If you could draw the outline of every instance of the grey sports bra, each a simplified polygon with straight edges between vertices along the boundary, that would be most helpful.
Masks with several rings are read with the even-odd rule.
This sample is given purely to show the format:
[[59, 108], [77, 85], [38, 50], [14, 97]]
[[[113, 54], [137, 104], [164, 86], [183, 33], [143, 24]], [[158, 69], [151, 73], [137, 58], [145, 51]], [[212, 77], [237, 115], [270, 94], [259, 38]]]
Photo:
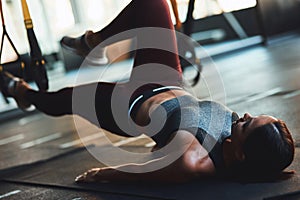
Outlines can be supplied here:
[[186, 130], [192, 133], [202, 145], [209, 153], [209, 155], [218, 171], [224, 170], [224, 164], [222, 147], [223, 141], [231, 135], [231, 128], [232, 122], [238, 119], [240, 117], [234, 112], [233, 112], [225, 106], [219, 103], [212, 101], [201, 101], [192, 96], [187, 95], [175, 98], [162, 103], [160, 109], [157, 109], [152, 112], [151, 116], [157, 118], [163, 116], [162, 112], [167, 113], [167, 119], [162, 129], [151, 138], [157, 143], [158, 147], [162, 147], [166, 145], [172, 133], [178, 130]]
[[162, 86], [155, 84], [150, 84], [143, 86], [143, 88], [141, 88], [146, 90], [141, 94], [137, 96], [135, 95], [133, 95], [137, 97], [131, 99], [129, 103], [128, 116], [128, 117], [132, 117], [134, 120], [138, 110], [142, 104], [144, 102], [151, 97], [157, 95], [157, 94], [172, 90], [183, 90], [181, 87], [177, 86]]

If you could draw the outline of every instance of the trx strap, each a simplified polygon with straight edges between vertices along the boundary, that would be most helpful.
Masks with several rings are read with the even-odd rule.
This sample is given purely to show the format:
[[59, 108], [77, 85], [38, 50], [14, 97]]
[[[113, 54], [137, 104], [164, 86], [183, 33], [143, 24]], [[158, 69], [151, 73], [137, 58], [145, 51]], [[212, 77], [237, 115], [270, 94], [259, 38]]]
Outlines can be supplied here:
[[3, 31], [1, 43], [0, 61], [2, 64], [1, 60], [3, 49], [4, 44], [4, 40], [5, 36], [6, 36], [9, 42], [12, 47], [18, 58], [19, 60], [20, 56], [20, 55], [17, 50], [10, 37], [7, 32], [4, 18], [2, 5], [2, 1], [0, 0], [0, 9], [1, 15], [2, 25]]
[[37, 41], [37, 39], [33, 29], [33, 25], [26, 0], [21, 0], [25, 26], [26, 27], [28, 40], [30, 47], [30, 58], [31, 56], [30, 70], [35, 81], [37, 85], [40, 90], [44, 91], [48, 90], [48, 79], [45, 64], [46, 66], [46, 63], [42, 55], [42, 53]]
[[[25, 26], [27, 31], [27, 36], [30, 47], [30, 68], [29, 66], [30, 73], [36, 84], [41, 91], [45, 91], [48, 90], [48, 79], [45, 65], [47, 65], [42, 55], [42, 53], [37, 41], [37, 39], [33, 30], [33, 24], [30, 15], [26, 0], [21, 0]], [[1, 17], [3, 32], [1, 40], [0, 53], [0, 86], [4, 87], [5, 85], [3, 72], [8, 68], [17, 66], [21, 71], [18, 76], [24, 77], [24, 73], [25, 63], [22, 59], [11, 39], [7, 32], [4, 17], [3, 9], [2, 4], [2, 0], [0, 0], [0, 7]], [[9, 42], [9, 43], [13, 49], [17, 56], [17, 60], [12, 62], [2, 63], [2, 56], [4, 45], [4, 40], [6, 36]], [[4, 94], [3, 96], [7, 104], [9, 102]]]
[[[3, 12], [2, 1], [0, 0], [0, 7], [1, 17], [2, 27], [3, 31], [1, 40], [0, 57], [0, 84], [2, 85], [6, 84], [4, 82], [3, 76], [4, 66], [7, 65], [18, 65], [20, 70], [20, 74], [23, 78], [25, 65], [24, 61], [22, 61], [20, 55], [10, 37], [6, 29], [5, 21]], [[2, 63], [2, 56], [4, 45], [4, 41], [5, 37], [7, 38], [9, 43], [17, 56], [17, 60], [12, 62], [6, 63]], [[10, 103], [9, 102], [5, 96], [3, 94], [4, 100], [5, 98], [6, 103]]]

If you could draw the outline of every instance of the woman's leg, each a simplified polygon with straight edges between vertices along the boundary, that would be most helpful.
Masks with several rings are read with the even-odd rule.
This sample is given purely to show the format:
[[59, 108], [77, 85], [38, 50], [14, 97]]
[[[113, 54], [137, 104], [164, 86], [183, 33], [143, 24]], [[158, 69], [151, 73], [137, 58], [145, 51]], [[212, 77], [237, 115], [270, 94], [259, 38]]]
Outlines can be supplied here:
[[[132, 0], [111, 23], [101, 30], [95, 33], [86, 34], [78, 38], [74, 39], [68, 37], [62, 38], [62, 45], [80, 55], [87, 56], [92, 49], [100, 44], [103, 47], [122, 40], [130, 38], [135, 38], [137, 42], [136, 49], [132, 49], [136, 52], [134, 59], [134, 68], [138, 66], [150, 64], [158, 64], [155, 66], [152, 65], [154, 76], [157, 74], [167, 74], [162, 71], [159, 65], [167, 66], [175, 72], [175, 76], [173, 75], [164, 76], [158, 81], [167, 80], [171, 84], [178, 84], [178, 79], [181, 83], [182, 75], [181, 68], [178, 56], [177, 44], [174, 27], [170, 15], [169, 4], [164, 0]], [[138, 77], [143, 81], [145, 77]], [[91, 57], [95, 57], [98, 55], [94, 55]], [[144, 76], [148, 76], [146, 72]], [[136, 79], [137, 77], [132, 77]]]
[[[144, 65], [144, 64], [155, 63], [165, 65], [174, 69], [178, 72], [179, 79], [181, 79], [181, 69], [179, 59], [177, 53], [177, 43], [173, 24], [170, 15], [169, 7], [166, 0], [133, 0], [111, 23], [100, 31], [90, 35], [91, 36], [87, 39], [95, 46], [109, 38], [125, 31], [129, 31], [130, 34], [124, 34], [130, 38], [135, 37], [137, 42], [137, 48], [134, 63], [134, 67]], [[143, 29], [138, 29], [138, 32], [133, 29], [142, 28], [144, 27], [149, 27], [162, 28], [162, 30], [168, 29], [169, 31], [159, 31], [159, 29], [155, 29], [158, 35], [143, 33]], [[107, 45], [126, 38], [116, 38], [116, 40], [109, 40], [109, 43], [101, 43]], [[147, 44], [154, 45], [154, 48], [146, 48]], [[165, 50], [159, 48], [161, 47]]]
[[115, 121], [111, 109], [111, 98], [115, 87], [115, 83], [107, 83], [102, 82], [98, 83], [94, 83], [80, 86], [64, 88], [56, 92], [42, 92], [36, 91], [29, 89], [25, 94], [25, 100], [32, 104], [40, 111], [51, 116], [61, 116], [69, 114], [76, 114], [86, 119], [92, 123], [102, 128], [122, 136], [130, 136], [121, 130]]
[[[163, 35], [149, 38], [144, 35], [134, 31], [132, 36], [137, 38], [137, 47], [143, 47], [145, 42], [159, 42], [168, 47], [169, 51], [153, 48], [138, 49], [135, 56], [134, 67], [146, 64], [151, 64], [155, 63], [168, 66], [176, 72], [175, 76], [170, 77], [170, 84], [181, 84], [177, 81], [181, 79], [181, 70], [177, 53], [177, 44], [173, 25], [170, 16], [169, 7], [165, 0], [133, 0], [109, 25], [102, 30], [94, 34], [94, 39], [98, 44], [110, 37], [121, 32], [137, 28], [148, 27], [156, 27], [170, 30]], [[26, 97], [37, 109], [49, 115], [55, 116], [59, 116], [67, 114], [77, 114], [85, 118], [95, 124], [99, 124], [103, 128], [120, 135], [128, 135], [117, 126], [112, 113], [111, 102], [111, 98], [115, 85], [114, 83], [96, 83], [72, 88], [66, 88], [56, 92], [48, 92], [44, 93], [31, 90], [27, 92]], [[82, 106], [74, 112], [73, 106], [73, 92], [74, 90], [84, 98], [76, 99]], [[87, 98], [90, 96], [84, 94], [90, 90], [90, 88], [97, 88], [93, 99]], [[93, 115], [94, 109], [96, 111], [97, 121]], [[161, 71], [154, 71], [153, 73], [161, 74]], [[147, 82], [142, 83], [147, 85]]]
[[[173, 23], [172, 23], [170, 15], [169, 7], [166, 0], [153, 0], [149, 1], [141, 0], [132, 0], [119, 14], [113, 21], [101, 30], [89, 36], [88, 40], [92, 46], [95, 46], [109, 38], [120, 33], [134, 29], [138, 28], [147, 27], [158, 27], [170, 29], [174, 29]], [[136, 33], [130, 36], [135, 38]], [[127, 38], [119, 38], [122, 40]]]

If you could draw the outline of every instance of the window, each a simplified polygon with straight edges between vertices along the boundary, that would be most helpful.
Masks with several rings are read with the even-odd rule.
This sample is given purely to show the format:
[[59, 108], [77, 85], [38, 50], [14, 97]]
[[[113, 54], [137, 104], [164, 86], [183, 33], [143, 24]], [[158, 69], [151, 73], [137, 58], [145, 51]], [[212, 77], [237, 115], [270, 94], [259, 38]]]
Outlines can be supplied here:
[[[34, 26], [34, 30], [43, 53], [45, 54], [49, 54], [58, 50], [59, 46], [58, 41], [65, 35], [75, 35], [82, 34], [87, 29], [97, 30], [108, 24], [131, 0], [50, 0], [27, 0], [27, 2]], [[28, 53], [29, 47], [27, 40], [26, 30], [24, 24], [23, 15], [21, 5], [21, 1], [17, 0], [4, 0], [3, 3], [4, 15], [8, 32], [20, 54]], [[5, 52], [3, 52], [3, 63], [16, 58], [11, 48], [5, 44]]]
[[224, 12], [229, 12], [237, 10], [246, 9], [246, 8], [255, 7], [257, 3], [257, 1], [255, 0], [218, 0], [220, 7]]
[[[194, 19], [198, 19], [207, 17], [213, 15], [221, 14], [223, 12], [230, 12], [232, 11], [244, 9], [256, 6], [257, 3], [256, 0], [195, 0], [194, 10], [193, 15]], [[189, 0], [177, 0], [178, 8], [179, 12], [179, 16], [182, 22], [186, 21], [186, 16], [188, 8]], [[174, 16], [173, 19], [174, 21]]]
[[67, 31], [75, 25], [75, 21], [73, 13], [72, 6], [70, 0], [43, 0], [43, 5], [41, 5], [45, 8], [46, 20], [50, 30], [51, 30], [51, 34], [55, 41], [58, 41], [65, 33]]
[[[59, 50], [59, 46], [58, 41], [65, 35], [77, 35], [82, 34], [86, 29], [98, 30], [102, 28], [115, 18], [119, 13], [131, 0], [27, 0], [30, 12], [33, 22], [36, 35], [43, 53], [48, 54]], [[26, 32], [23, 20], [21, 5], [21, 1], [17, 0], [4, 0], [3, 3], [4, 15], [8, 31], [16, 47], [21, 54], [28, 52], [29, 48]], [[195, 9], [193, 15], [195, 19], [203, 18], [209, 16], [226, 12], [252, 7], [256, 5], [256, 0], [195, 0]], [[178, 4], [179, 14], [181, 21], [185, 21], [188, 7], [189, 0], [177, 0]], [[11, 49], [5, 46], [5, 51], [3, 55], [4, 61], [12, 60], [16, 57], [11, 51]], [[175, 24], [174, 16], [172, 15], [174, 22]]]
[[[28, 43], [26, 43], [26, 33], [25, 28], [24, 21], [20, 14], [21, 11], [18, 4], [14, 1], [10, 0], [2, 1], [3, 5], [3, 12], [6, 28], [9, 35], [17, 49], [20, 54], [28, 52], [27, 51], [27, 47]], [[16, 59], [16, 55], [10, 45], [8, 45], [8, 41], [6, 37], [5, 37], [4, 41], [4, 45], [2, 54], [2, 58], [1, 62], [4, 63], [15, 60]], [[2, 25], [0, 29], [1, 31], [1, 35], [2, 33]]]
[[100, 0], [102, 1], [96, 0], [76, 0], [76, 3], [79, 9], [78, 12], [80, 12], [81, 16], [80, 15], [81, 19], [80, 22], [84, 22], [87, 29], [88, 28], [99, 29], [105, 26], [106, 25], [116, 17], [121, 11], [131, 0]]

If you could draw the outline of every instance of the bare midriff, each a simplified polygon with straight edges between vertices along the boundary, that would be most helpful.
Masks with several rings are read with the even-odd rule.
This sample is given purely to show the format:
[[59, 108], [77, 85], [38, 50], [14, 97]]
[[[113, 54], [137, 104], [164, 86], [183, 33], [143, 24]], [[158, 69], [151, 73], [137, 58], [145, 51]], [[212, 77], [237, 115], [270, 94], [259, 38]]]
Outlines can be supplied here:
[[167, 101], [176, 97], [187, 95], [191, 95], [191, 94], [183, 90], [172, 90], [161, 93], [160, 93], [151, 97], [144, 102], [142, 104], [137, 113], [136, 118], [136, 123], [140, 124], [141, 125], [145, 125], [149, 123], [149, 114], [156, 108], [161, 104], [166, 101]]

